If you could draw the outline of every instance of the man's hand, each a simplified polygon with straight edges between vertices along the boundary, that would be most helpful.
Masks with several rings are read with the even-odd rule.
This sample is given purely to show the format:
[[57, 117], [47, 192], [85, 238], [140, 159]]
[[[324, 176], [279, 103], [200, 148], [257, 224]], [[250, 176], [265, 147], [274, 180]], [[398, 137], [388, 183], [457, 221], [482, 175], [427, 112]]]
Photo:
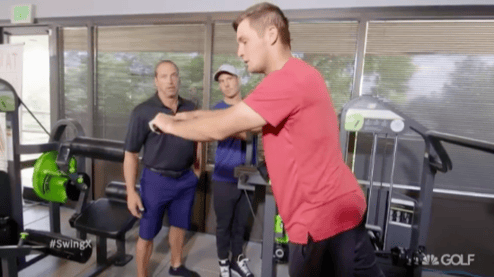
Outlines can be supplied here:
[[163, 113], [158, 113], [149, 123], [150, 130], [156, 133], [170, 133], [166, 131], [170, 129], [170, 125], [174, 122], [174, 117]]
[[128, 190], [127, 199], [127, 203], [128, 209], [133, 216], [139, 218], [143, 217], [142, 216], [142, 212], [144, 211], [144, 208], [140, 197], [136, 191], [133, 191], [129, 192]]

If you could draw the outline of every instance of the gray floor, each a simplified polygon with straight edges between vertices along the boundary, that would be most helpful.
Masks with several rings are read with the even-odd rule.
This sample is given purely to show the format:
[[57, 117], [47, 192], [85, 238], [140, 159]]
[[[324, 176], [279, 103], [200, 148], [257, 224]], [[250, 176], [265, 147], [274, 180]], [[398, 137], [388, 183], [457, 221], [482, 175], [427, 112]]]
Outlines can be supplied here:
[[[197, 272], [203, 277], [215, 277], [219, 276], [216, 253], [215, 237], [209, 234], [189, 232], [187, 236], [185, 248], [185, 263], [187, 267]], [[55, 276], [84, 276], [94, 269], [96, 264], [96, 250], [94, 246], [96, 240], [95, 236], [87, 235], [93, 244], [93, 254], [88, 262], [84, 264], [69, 261], [49, 256], [18, 273], [22, 277]], [[170, 253], [167, 241], [167, 228], [163, 228], [156, 238], [150, 269], [151, 276], [169, 276], [168, 271], [170, 260]], [[49, 230], [48, 207], [40, 205], [32, 205], [26, 204], [24, 210], [24, 221], [25, 229]], [[261, 243], [249, 242], [246, 246], [246, 254], [250, 259], [249, 266], [256, 276], [260, 276], [261, 266], [260, 256], [261, 252]], [[136, 276], [136, 269], [135, 258], [124, 267], [112, 266], [98, 276], [115, 277]], [[76, 237], [75, 230], [67, 223], [74, 210], [66, 208], [61, 208], [61, 233], [67, 236]], [[128, 254], [134, 255], [136, 242], [138, 235], [138, 225], [128, 232], [126, 244]], [[286, 265], [277, 265], [277, 276], [288, 276], [288, 270]], [[115, 243], [109, 239], [108, 250], [110, 256], [116, 250]], [[424, 272], [422, 277], [447, 276], [439, 273]]]

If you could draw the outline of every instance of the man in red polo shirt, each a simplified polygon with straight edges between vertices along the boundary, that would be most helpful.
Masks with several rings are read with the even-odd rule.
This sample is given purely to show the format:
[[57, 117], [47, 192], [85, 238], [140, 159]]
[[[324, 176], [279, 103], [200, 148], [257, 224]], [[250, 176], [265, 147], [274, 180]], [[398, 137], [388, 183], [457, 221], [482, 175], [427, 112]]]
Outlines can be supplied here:
[[246, 63], [249, 72], [267, 74], [263, 80], [245, 100], [227, 109], [219, 111], [202, 111], [192, 120], [183, 120], [162, 114], [157, 115], [150, 123], [150, 128], [195, 141], [221, 140], [235, 133], [262, 128], [265, 156], [275, 199], [290, 240], [290, 276], [384, 276], [376, 264], [374, 252], [364, 226], [363, 218], [366, 210], [365, 198], [353, 174], [343, 161], [339, 142], [337, 118], [324, 79], [317, 70], [303, 61], [292, 57], [287, 19], [279, 8], [269, 3], [261, 3], [248, 9], [239, 16], [233, 25], [237, 33], [238, 54]]

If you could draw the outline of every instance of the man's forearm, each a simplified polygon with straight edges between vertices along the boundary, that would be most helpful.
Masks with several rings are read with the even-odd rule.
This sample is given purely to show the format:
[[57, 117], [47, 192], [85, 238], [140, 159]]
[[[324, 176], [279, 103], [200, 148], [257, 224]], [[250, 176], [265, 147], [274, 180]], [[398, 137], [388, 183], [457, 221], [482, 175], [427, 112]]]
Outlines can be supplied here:
[[251, 129], [251, 130], [238, 133], [231, 135], [230, 137], [238, 139], [245, 140], [247, 139], [247, 133], [249, 132], [253, 134], [254, 135], [258, 134], [258, 133], [262, 132], [262, 127], [258, 127], [258, 128]]
[[237, 133], [230, 136], [231, 137], [237, 139], [243, 140], [247, 140], [247, 132], [239, 132], [241, 133]]
[[175, 117], [179, 120], [189, 120], [194, 119], [200, 117], [204, 117], [212, 114], [212, 111], [210, 110], [196, 110], [194, 111], [177, 113], [177, 114]]
[[[187, 120], [174, 120], [168, 129], [162, 129], [167, 133], [190, 140], [195, 141], [210, 142], [208, 141], [222, 140], [227, 137], [244, 130], [232, 130], [225, 126], [224, 122], [229, 109], [224, 109], [222, 110], [207, 111], [207, 113], [202, 113], [206, 116], [198, 116], [193, 119]], [[164, 126], [159, 126], [159, 128], [164, 128]]]
[[[212, 116], [214, 115], [214, 111], [220, 111], [218, 110], [197, 110], [195, 111], [179, 113], [176, 115], [177, 120], [190, 120], [195, 119], [200, 117], [204, 118], [205, 117]], [[238, 139], [245, 140], [247, 139], [247, 132], [242, 132], [231, 135], [230, 137]]]
[[126, 153], [125, 156], [123, 166], [124, 176], [126, 187], [127, 192], [131, 191], [135, 191], [136, 181], [138, 168], [139, 158], [131, 154]]
[[149, 123], [152, 130], [158, 130], [164, 133], [174, 135], [188, 140], [205, 142], [208, 141], [222, 140], [234, 134], [255, 129], [266, 125], [266, 121], [252, 109], [242, 102], [226, 109], [210, 111], [209, 116], [199, 117], [189, 120], [178, 120], [172, 116], [161, 113], [157, 114], [153, 120]]

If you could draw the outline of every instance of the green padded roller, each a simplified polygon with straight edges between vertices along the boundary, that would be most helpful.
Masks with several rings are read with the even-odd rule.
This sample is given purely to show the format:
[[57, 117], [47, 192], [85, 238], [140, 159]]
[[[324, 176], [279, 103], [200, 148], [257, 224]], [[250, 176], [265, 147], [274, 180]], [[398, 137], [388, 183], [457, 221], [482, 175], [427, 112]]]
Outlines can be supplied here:
[[60, 171], [56, 163], [56, 160], [58, 155], [58, 151], [51, 151], [42, 154], [37, 160], [34, 166], [33, 179], [33, 189], [38, 196], [43, 199], [51, 202], [66, 203], [67, 199], [66, 185], [70, 180], [67, 174], [76, 172], [77, 168], [77, 163], [74, 157], [69, 160], [69, 172], [67, 173]]

